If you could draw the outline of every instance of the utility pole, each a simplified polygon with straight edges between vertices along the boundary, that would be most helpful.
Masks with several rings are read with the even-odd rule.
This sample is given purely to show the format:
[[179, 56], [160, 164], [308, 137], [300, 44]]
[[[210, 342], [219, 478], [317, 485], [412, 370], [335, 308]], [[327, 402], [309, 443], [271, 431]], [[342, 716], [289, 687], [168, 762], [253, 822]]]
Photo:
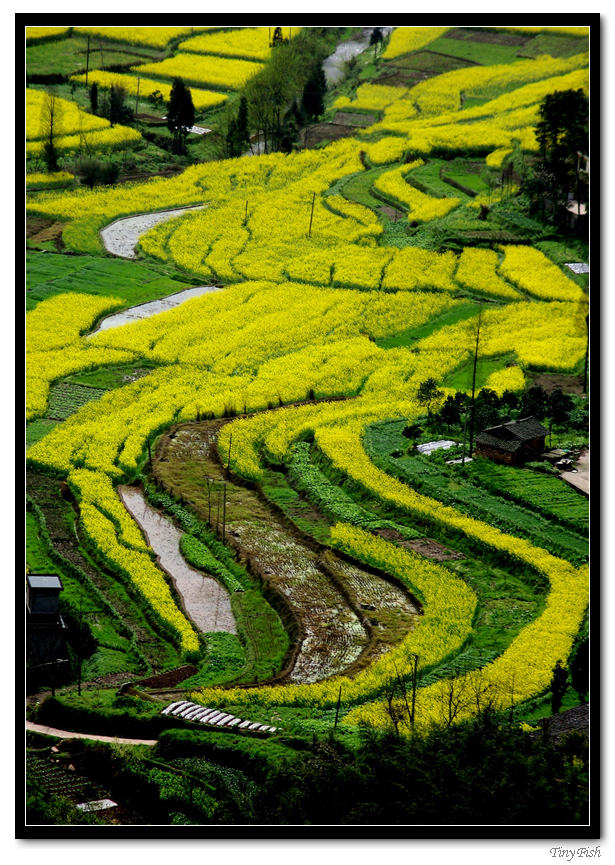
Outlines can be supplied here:
[[342, 687], [340, 684], [337, 703], [336, 710], [335, 720], [334, 725], [334, 729], [338, 728], [337, 727], [340, 708], [341, 704], [341, 699]]
[[586, 316], [587, 336], [587, 342], [586, 349], [584, 366], [583, 387], [583, 393], [587, 392], [588, 366], [589, 344], [589, 315]]
[[232, 434], [231, 432], [229, 439], [229, 448], [228, 452], [227, 469], [227, 474], [230, 470], [231, 453], [232, 439]]
[[87, 39], [86, 64], [86, 73], [85, 82], [87, 88], [88, 82], [89, 65], [90, 43], [90, 37], [88, 34]]
[[312, 224], [314, 208], [315, 201], [315, 197], [316, 193], [314, 191], [313, 196], [311, 208], [311, 212], [309, 228], [309, 232], [308, 236], [311, 237]]
[[78, 648], [77, 670], [78, 672], [78, 695], [81, 696], [82, 663], [82, 657], [83, 653], [82, 646], [82, 618], [83, 596], [83, 590], [80, 594], [79, 617]]
[[468, 455], [471, 459], [472, 454], [474, 437], [475, 411], [475, 401], [476, 375], [478, 352], [480, 334], [482, 310], [482, 307], [479, 311], [477, 323], [475, 350], [474, 354], [473, 369], [471, 403], [470, 437]]
[[138, 77], [137, 80], [137, 91], [136, 96], [135, 113], [135, 117], [138, 113], [139, 94], [140, 86], [140, 77]]
[[414, 725], [415, 717], [416, 692], [417, 690], [417, 677], [418, 661], [419, 657], [418, 654], [413, 654], [413, 664], [411, 676], [412, 692], [412, 706], [410, 718], [412, 725]]
[[466, 441], [467, 419], [467, 405], [464, 408], [464, 419], [463, 438], [462, 461], [462, 466], [465, 465], [466, 451]]
[[222, 534], [222, 541], [224, 542], [225, 538], [225, 534], [226, 512], [226, 483], [224, 483], [223, 492], [223, 511]]

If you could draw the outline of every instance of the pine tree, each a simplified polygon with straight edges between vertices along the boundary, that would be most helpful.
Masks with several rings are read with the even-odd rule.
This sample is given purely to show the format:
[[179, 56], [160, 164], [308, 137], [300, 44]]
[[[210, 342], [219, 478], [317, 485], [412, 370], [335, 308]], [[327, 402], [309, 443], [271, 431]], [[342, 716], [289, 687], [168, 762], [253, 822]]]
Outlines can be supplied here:
[[89, 93], [89, 97], [92, 114], [96, 114], [98, 106], [98, 90], [96, 82], [93, 82], [90, 88]]
[[185, 141], [188, 131], [194, 124], [195, 114], [191, 94], [181, 78], [174, 78], [167, 111], [167, 127], [173, 133], [174, 141], [174, 150], [178, 153], [186, 153]]
[[553, 670], [553, 676], [550, 685], [551, 695], [552, 713], [555, 714], [560, 710], [564, 695], [568, 686], [568, 681], [567, 670], [563, 665], [561, 660], [558, 660]]
[[304, 88], [302, 99], [302, 108], [306, 115], [312, 119], [316, 120], [324, 113], [324, 99], [327, 87], [325, 75], [321, 64], [317, 64], [313, 69], [311, 74]]

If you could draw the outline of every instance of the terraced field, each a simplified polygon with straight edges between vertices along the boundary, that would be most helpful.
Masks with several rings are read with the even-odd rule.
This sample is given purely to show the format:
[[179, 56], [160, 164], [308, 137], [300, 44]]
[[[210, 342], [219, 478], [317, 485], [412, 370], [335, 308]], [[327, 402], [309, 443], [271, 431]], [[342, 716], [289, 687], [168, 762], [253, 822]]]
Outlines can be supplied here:
[[[585, 630], [588, 601], [587, 507], [555, 477], [477, 460], [461, 469], [413, 452], [411, 429], [433, 422], [420, 386], [431, 380], [444, 397], [484, 389], [521, 396], [536, 376], [582, 377], [587, 347], [588, 280], [565, 267], [572, 257], [587, 260], [588, 246], [521, 210], [511, 175], [539, 154], [535, 130], [543, 99], [561, 89], [589, 91], [587, 39], [582, 33], [525, 33], [467, 28], [398, 28], [370, 75], [330, 95], [327, 111], [362, 118], [349, 137], [318, 147], [190, 164], [180, 175], [127, 184], [43, 192], [28, 200], [28, 213], [39, 231], [52, 230], [65, 252], [28, 252], [28, 493], [45, 520], [56, 560], [105, 604], [106, 614], [93, 623], [93, 635], [127, 673], [161, 672], [190, 662], [199, 671], [177, 690], [190, 701], [268, 723], [278, 711], [304, 731], [327, 731], [334, 721], [354, 736], [362, 723], [402, 734], [472, 718], [487, 706], [524, 719], [549, 692], [554, 665], [570, 658]], [[272, 59], [262, 33], [170, 34], [151, 63], [130, 68], [162, 83], [181, 73], [190, 82], [232, 93]], [[208, 617], [214, 599], [184, 595], [117, 490], [145, 495], [138, 521], [163, 519], [173, 533], [173, 558], [194, 581], [221, 583], [227, 634]], [[114, 260], [106, 253], [100, 234], [137, 214], [151, 214], [129, 245], [135, 261]], [[212, 289], [171, 308], [138, 318], [126, 310], [176, 293], [190, 285]], [[137, 52], [155, 36], [145, 33], [121, 36]], [[120, 310], [125, 317], [98, 329], [99, 320]], [[451, 436], [465, 441], [465, 428], [458, 423]], [[160, 214], [187, 210], [164, 222]]]

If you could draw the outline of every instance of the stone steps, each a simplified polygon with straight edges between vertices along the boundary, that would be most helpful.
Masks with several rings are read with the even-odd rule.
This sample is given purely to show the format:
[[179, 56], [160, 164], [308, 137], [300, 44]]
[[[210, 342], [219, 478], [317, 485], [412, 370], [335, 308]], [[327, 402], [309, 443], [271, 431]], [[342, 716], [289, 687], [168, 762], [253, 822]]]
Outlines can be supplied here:
[[180, 717], [187, 721], [213, 727], [219, 727], [234, 728], [262, 733], [273, 733], [278, 729], [274, 726], [266, 725], [239, 718], [230, 713], [202, 706], [187, 700], [182, 700], [171, 703], [162, 710], [161, 714], [171, 716]]

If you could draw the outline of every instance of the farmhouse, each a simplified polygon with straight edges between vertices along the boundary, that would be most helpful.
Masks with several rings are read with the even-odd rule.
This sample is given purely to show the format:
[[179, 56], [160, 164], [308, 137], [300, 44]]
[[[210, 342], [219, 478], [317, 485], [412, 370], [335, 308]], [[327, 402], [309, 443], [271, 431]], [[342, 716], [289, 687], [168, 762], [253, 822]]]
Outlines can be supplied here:
[[67, 627], [59, 610], [59, 595], [63, 588], [61, 580], [57, 575], [41, 574], [27, 574], [26, 583], [26, 650], [28, 687], [35, 687], [39, 681], [48, 681], [50, 674], [49, 668], [53, 666], [52, 677], [55, 682], [69, 674], [66, 641]]
[[545, 437], [548, 431], [533, 416], [486, 429], [477, 436], [476, 441], [475, 455], [487, 457], [497, 462], [518, 465], [529, 459], [539, 459], [545, 448]]

